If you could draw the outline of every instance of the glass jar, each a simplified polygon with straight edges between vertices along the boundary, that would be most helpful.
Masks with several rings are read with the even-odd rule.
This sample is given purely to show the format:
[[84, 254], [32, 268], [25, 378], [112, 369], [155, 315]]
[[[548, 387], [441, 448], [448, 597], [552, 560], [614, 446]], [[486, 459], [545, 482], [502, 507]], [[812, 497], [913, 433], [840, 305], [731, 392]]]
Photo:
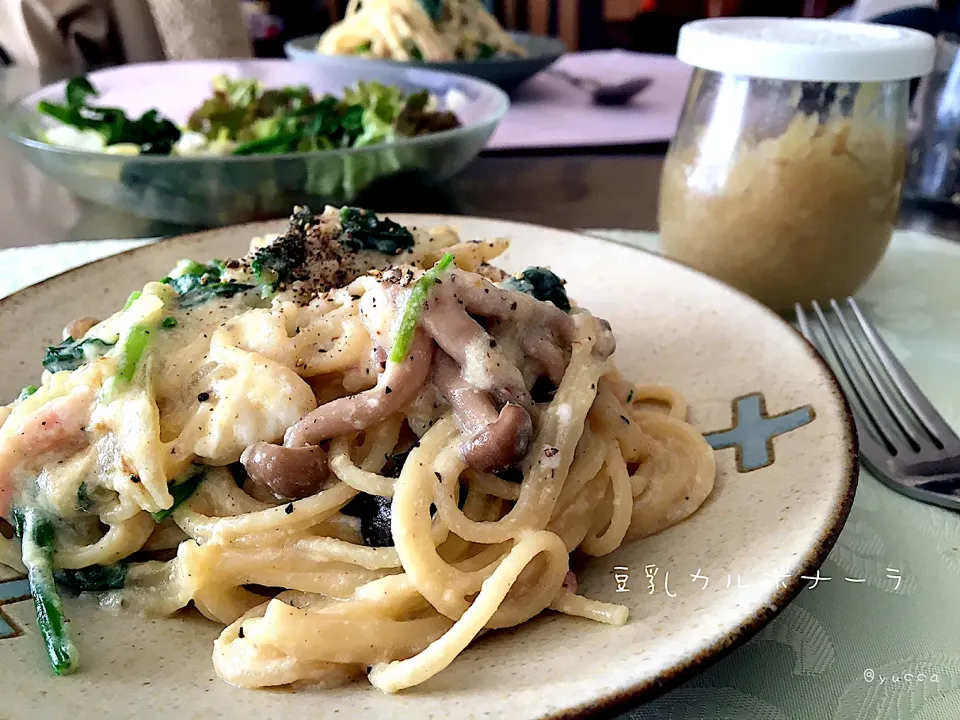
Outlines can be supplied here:
[[846, 297], [856, 292], [878, 265], [889, 244], [897, 218], [905, 168], [905, 137], [910, 79], [931, 71], [935, 41], [927, 34], [887, 26], [800, 19], [732, 18], [694, 22], [682, 27], [677, 57], [695, 67], [678, 130], [663, 165], [658, 222], [667, 255], [740, 289], [776, 311], [787, 311], [795, 304]]

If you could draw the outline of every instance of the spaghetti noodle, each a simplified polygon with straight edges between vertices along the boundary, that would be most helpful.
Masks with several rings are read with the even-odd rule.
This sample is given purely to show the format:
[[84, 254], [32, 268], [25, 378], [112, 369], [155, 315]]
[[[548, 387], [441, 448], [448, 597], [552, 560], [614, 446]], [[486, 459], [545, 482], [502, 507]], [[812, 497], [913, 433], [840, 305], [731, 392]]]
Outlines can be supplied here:
[[[547, 609], [618, 626], [628, 621], [628, 608], [582, 597], [568, 562], [573, 550], [597, 557], [679, 522], [697, 510], [714, 488], [713, 451], [685, 419], [686, 404], [670, 387], [633, 385], [619, 378], [611, 358], [616, 345], [609, 324], [570, 304], [558, 277], [540, 267], [509, 277], [488, 263], [508, 246], [506, 239], [463, 242], [452, 228], [408, 229], [363, 211], [329, 208], [318, 217], [301, 208], [281, 237], [254, 239], [250, 255], [224, 264], [184, 262], [164, 281], [148, 284], [111, 318], [73, 323], [85, 333], [47, 351], [43, 383], [6, 407], [0, 433], [0, 509], [24, 539], [0, 539], [0, 563], [57, 571], [58, 581], [99, 595], [103, 606], [172, 615], [192, 603], [204, 616], [226, 626], [214, 644], [213, 663], [221, 679], [250, 689], [304, 682], [332, 685], [362, 677], [389, 694], [420, 684], [445, 668], [483, 631], [520, 625]], [[76, 666], [76, 650], [55, 626], [45, 639], [64, 673]], [[38, 582], [34, 597], [55, 599], [56, 589]]]
[[330, 27], [320, 38], [317, 47], [319, 53], [332, 55], [355, 54], [403, 61], [418, 60], [431, 62], [468, 61], [526, 55], [524, 49], [513, 40], [478, 0], [350, 0], [344, 19]]

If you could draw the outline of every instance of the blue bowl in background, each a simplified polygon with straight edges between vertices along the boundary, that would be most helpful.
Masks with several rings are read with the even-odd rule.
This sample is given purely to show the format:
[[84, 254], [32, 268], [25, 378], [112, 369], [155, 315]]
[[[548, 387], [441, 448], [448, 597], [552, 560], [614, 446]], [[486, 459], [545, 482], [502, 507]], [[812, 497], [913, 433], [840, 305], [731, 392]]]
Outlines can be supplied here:
[[529, 53], [524, 57], [491, 58], [482, 60], [442, 62], [400, 61], [354, 55], [332, 56], [321, 54], [315, 51], [321, 35], [316, 34], [288, 41], [285, 45], [286, 54], [289, 59], [323, 63], [333, 56], [362, 67], [379, 68], [405, 68], [416, 67], [445, 72], [457, 73], [484, 80], [498, 86], [506, 92], [510, 92], [531, 77], [550, 66], [566, 52], [566, 45], [560, 39], [510, 31], [509, 36]]
[[305, 84], [316, 93], [339, 94], [357, 81], [375, 81], [411, 92], [426, 88], [459, 117], [461, 127], [379, 145], [356, 148], [267, 155], [231, 156], [123, 156], [75, 149], [47, 143], [44, 132], [57, 122], [36, 111], [39, 99], [63, 102], [65, 82], [55, 83], [6, 108], [0, 117], [3, 129], [31, 163], [76, 195], [147, 218], [193, 226], [215, 226], [286, 216], [297, 203], [314, 206], [350, 204], [375, 185], [382, 194], [394, 177], [398, 183], [413, 175], [435, 182], [448, 179], [469, 164], [485, 146], [510, 105], [507, 95], [494, 85], [474, 78], [444, 73], [422, 67], [361, 65], [341, 57], [317, 57], [315, 64], [283, 60], [217, 60], [134, 64], [91, 73], [88, 77], [100, 93], [93, 105], [119, 107], [136, 116], [153, 107], [179, 124], [185, 123], [191, 111], [211, 94], [211, 79], [221, 73], [233, 78], [256, 78], [268, 87]]

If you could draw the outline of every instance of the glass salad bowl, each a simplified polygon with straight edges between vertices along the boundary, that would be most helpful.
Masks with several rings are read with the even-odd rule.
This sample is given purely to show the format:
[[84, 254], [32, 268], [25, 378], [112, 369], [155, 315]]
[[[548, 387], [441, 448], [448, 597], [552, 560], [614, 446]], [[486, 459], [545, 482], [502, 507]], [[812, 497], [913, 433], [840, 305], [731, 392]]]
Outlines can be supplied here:
[[[432, 110], [454, 113], [460, 126], [409, 136], [392, 132], [386, 102], [374, 98], [356, 120], [358, 136], [350, 147], [314, 142], [254, 149], [251, 154], [233, 155], [238, 142], [224, 149], [219, 142], [190, 143], [197, 136], [184, 131], [178, 154], [138, 154], [139, 148], [126, 144], [104, 147], [96, 131], [75, 131], [37, 108], [42, 100], [67, 110], [66, 81], [51, 85], [7, 107], [0, 118], [4, 130], [32, 164], [78, 196], [146, 218], [194, 226], [217, 226], [288, 215], [293, 205], [350, 204], [375, 183], [382, 193], [394, 177], [398, 183], [412, 174], [434, 182], [446, 180], [465, 167], [482, 150], [510, 105], [506, 94], [496, 86], [474, 78], [411, 67], [364, 67], [335, 56], [306, 64], [282, 60], [217, 60], [136, 64], [98, 71], [86, 77], [98, 94], [87, 98], [92, 109], [117, 108], [134, 120], [153, 108], [180, 128], [212, 93], [214, 79], [257, 80], [263, 88], [307, 87], [315, 100], [327, 95], [339, 97], [359, 83], [379, 83], [393, 93], [408, 96], [426, 90]], [[384, 126], [384, 132], [369, 132], [371, 124]], [[310, 149], [322, 145], [331, 149]]]

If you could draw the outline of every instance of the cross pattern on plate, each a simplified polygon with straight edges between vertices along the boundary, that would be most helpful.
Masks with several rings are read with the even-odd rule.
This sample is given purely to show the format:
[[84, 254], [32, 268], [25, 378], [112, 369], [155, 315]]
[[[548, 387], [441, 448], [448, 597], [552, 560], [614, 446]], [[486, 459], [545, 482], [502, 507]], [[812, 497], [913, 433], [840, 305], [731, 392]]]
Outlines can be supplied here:
[[3, 611], [3, 606], [6, 605], [29, 600], [31, 596], [29, 584], [26, 578], [21, 577], [0, 582], [0, 640], [16, 637], [20, 635], [21, 631]]
[[733, 424], [729, 429], [706, 434], [705, 439], [716, 450], [734, 447], [736, 451], [736, 462], [739, 473], [745, 473], [764, 468], [773, 464], [775, 460], [773, 439], [778, 436], [807, 425], [816, 417], [812, 406], [808, 405], [773, 416], [768, 415], [763, 394], [758, 392], [735, 398], [733, 402]]

